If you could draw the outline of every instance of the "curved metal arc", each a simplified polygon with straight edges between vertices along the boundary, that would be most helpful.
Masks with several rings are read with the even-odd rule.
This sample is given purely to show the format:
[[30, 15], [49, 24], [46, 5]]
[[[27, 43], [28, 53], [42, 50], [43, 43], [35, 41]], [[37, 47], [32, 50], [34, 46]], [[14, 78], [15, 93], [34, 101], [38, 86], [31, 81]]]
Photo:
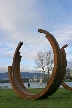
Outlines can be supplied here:
[[[67, 44], [65, 45], [60, 49], [61, 51], [61, 56], [62, 60], [61, 58], [62, 62], [62, 72], [60, 82], [62, 83], [63, 80], [65, 75], [66, 69], [66, 54], [64, 48], [66, 48], [68, 45]], [[58, 85], [61, 83], [58, 83], [57, 86], [53, 91], [54, 92], [56, 92], [58, 90], [59, 86]]]
[[72, 87], [68, 86], [66, 83], [62, 82], [62, 86], [67, 89], [67, 90], [72, 91]]
[[[67, 89], [67, 90], [72, 91], [72, 87], [69, 87], [63, 80], [62, 82], [62, 86]], [[66, 70], [64, 66], [64, 68], [63, 72], [64, 70], [63, 78], [65, 76], [66, 72]], [[62, 49], [67, 47], [68, 45], [67, 44], [60, 49]], [[67, 66], [67, 62], [66, 60], [65, 65], [66, 66]], [[65, 53], [64, 55], [66, 55]], [[63, 59], [63, 61], [64, 61], [64, 60]]]
[[[47, 34], [46, 35], [46, 37], [49, 41], [53, 49], [54, 55], [54, 59], [55, 57], [54, 62], [54, 67], [52, 76], [49, 81], [48, 85], [39, 93], [35, 95], [36, 94], [31, 94], [25, 86], [23, 85], [20, 74], [20, 71], [17, 72], [18, 69], [19, 71], [18, 66], [20, 69], [19, 65], [20, 67], [20, 60], [19, 56], [20, 56], [19, 50], [21, 47], [23, 43], [20, 42], [17, 47], [15, 52], [14, 55], [12, 66], [12, 70], [9, 70], [10, 72], [9, 71], [11, 83], [13, 82], [13, 88], [14, 90], [17, 94], [18, 95], [22, 98], [30, 99], [34, 99], [33, 100], [47, 97], [54, 93], [60, 85], [61, 83], [62, 77], [61, 79], [62, 73], [61, 69], [62, 67], [61, 56], [61, 52], [58, 44], [56, 40], [53, 35], [52, 35], [48, 32], [44, 30], [40, 29], [37, 30], [41, 33]], [[13, 77], [12, 75], [13, 73]], [[58, 79], [58, 83], [57, 81]]]
[[[31, 93], [28, 91], [28, 89], [23, 85], [23, 82], [22, 82], [21, 76], [20, 76], [20, 71], [18, 71], [18, 69], [21, 70], [19, 69], [20, 68], [20, 64], [19, 63], [20, 63], [20, 60], [19, 57], [20, 57], [19, 49], [21, 48], [22, 45], [23, 45], [23, 42], [20, 42], [17, 47], [15, 53], [14, 52], [13, 63], [12, 63], [12, 70], [9, 73], [10, 75], [9, 76], [10, 76], [10, 79], [12, 83], [13, 80], [12, 86], [14, 90], [19, 95], [23, 90], [21, 91], [20, 88], [17, 87], [17, 85], [19, 85], [20, 84], [25, 91], [25, 92]], [[15, 83], [18, 82], [18, 84]], [[18, 81], [15, 80], [17, 79]], [[20, 93], [19, 92], [20, 91]], [[18, 64], [19, 64], [19, 65]], [[19, 66], [19, 67], [18, 66]], [[18, 92], [17, 92], [18, 91]], [[24, 95], [25, 95], [25, 94]]]

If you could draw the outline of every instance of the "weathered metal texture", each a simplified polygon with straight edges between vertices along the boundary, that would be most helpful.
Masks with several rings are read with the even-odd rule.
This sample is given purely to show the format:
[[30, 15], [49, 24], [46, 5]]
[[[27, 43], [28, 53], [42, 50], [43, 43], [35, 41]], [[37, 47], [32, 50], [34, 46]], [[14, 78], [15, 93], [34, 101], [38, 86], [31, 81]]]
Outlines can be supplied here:
[[[72, 91], [72, 87], [70, 87], [64, 82], [62, 82], [62, 86], [67, 89], [67, 90]], [[66, 68], [65, 67], [67, 66], [67, 62], [66, 60], [65, 66], [63, 70], [65, 71], [65, 75], [66, 73]], [[65, 58], [65, 55], [64, 56]], [[64, 58], [63, 59], [64, 61]], [[63, 77], [64, 77], [64, 76], [63, 75]]]
[[[61, 52], [63, 53], [62, 62], [64, 62], [63, 65], [64, 63], [63, 69], [63, 73], [62, 77], [64, 78], [64, 77], [66, 73], [67, 60], [66, 59], [66, 54], [64, 50], [64, 47], [65, 49], [68, 45], [67, 44], [61, 48]], [[70, 87], [62, 81], [62, 86], [67, 89], [67, 90], [72, 91], [72, 87]]]
[[46, 34], [46, 37], [49, 41], [52, 47], [54, 54], [54, 67], [52, 75], [47, 85], [40, 93], [36, 94], [29, 93], [31, 92], [23, 85], [22, 80], [20, 74], [20, 62], [21, 58], [20, 53], [19, 51], [23, 43], [21, 42], [19, 43], [14, 54], [12, 66], [8, 66], [8, 69], [10, 81], [13, 88], [17, 95], [18, 95], [22, 98], [29, 99], [34, 99], [32, 100], [43, 98], [45, 98], [49, 96], [55, 92], [59, 87], [62, 82], [63, 78], [62, 75], [64, 75], [63, 70], [63, 68], [62, 70], [63, 66], [65, 67], [64, 63], [63, 65], [64, 62], [62, 62], [62, 59], [63, 55], [56, 40], [53, 35], [52, 35], [48, 32], [44, 30], [40, 29], [39, 28], [38, 32]]
[[[50, 90], [50, 94], [48, 90], [49, 95], [48, 96], [52, 95], [53, 93], [56, 92], [56, 90], [58, 90], [58, 89], [61, 83], [62, 83], [63, 77], [62, 77], [64, 73], [63, 69], [64, 63], [66, 61], [62, 62], [62, 57], [63, 57], [63, 54], [60, 49], [60, 56], [59, 56], [59, 59], [61, 59], [61, 68], [59, 70], [58, 65], [60, 65], [60, 64], [57, 65], [57, 68], [58, 68], [58, 73], [57, 72], [55, 77], [56, 77], [56, 80], [55, 80], [56, 81], [55, 84], [52, 86], [52, 89]], [[49, 34], [46, 34], [46, 31], [43, 31], [43, 33], [45, 33], [46, 34], [46, 36], [49, 36]], [[56, 59], [56, 56], [54, 55], [54, 63]], [[54, 52], [54, 45], [53, 46], [51, 45]], [[62, 49], [63, 52], [64, 52], [64, 47]], [[54, 65], [54, 68], [56, 68], [56, 65]], [[57, 47], [55, 47], [55, 49], [57, 49]], [[58, 43], [56, 43], [56, 46]], [[48, 37], [47, 38], [49, 40]], [[53, 91], [51, 92], [51, 90]], [[51, 36], [51, 33], [50, 36]], [[49, 41], [50, 42], [51, 40]], [[55, 52], [54, 53], [55, 54]], [[47, 32], [48, 33], [48, 32]], [[50, 43], [51, 44], [51, 43]], [[59, 62], [60, 63], [60, 62]], [[56, 70], [55, 70], [56, 71]], [[60, 72], [60, 73], [59, 73]]]
[[67, 90], [72, 91], [72, 87], [69, 87], [68, 85], [63, 82], [62, 81], [62, 86], [67, 89]]
[[[54, 90], [53, 91], [53, 92], [57, 91], [60, 85], [60, 81], [62, 85], [62, 82], [66, 73], [66, 65], [67, 63], [66, 58], [66, 54], [64, 48], [66, 48], [68, 45], [67, 44], [65, 45], [61, 48], [61, 58], [62, 66], [62, 70], [61, 68], [62, 72], [61, 77], [63, 78], [59, 79], [58, 77], [58, 80], [60, 80], [57, 85], [57, 88], [56, 86]], [[59, 85], [59, 86], [58, 87], [58, 85]]]

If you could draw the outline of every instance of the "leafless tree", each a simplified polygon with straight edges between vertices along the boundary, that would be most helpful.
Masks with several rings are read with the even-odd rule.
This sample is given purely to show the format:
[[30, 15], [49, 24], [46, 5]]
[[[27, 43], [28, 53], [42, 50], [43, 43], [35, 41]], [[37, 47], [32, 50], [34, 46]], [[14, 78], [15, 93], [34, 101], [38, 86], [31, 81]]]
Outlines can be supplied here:
[[45, 73], [48, 73], [48, 80], [49, 78], [49, 74], [50, 72], [53, 68], [53, 64], [54, 62], [52, 50], [47, 51], [49, 52], [39, 52], [37, 53], [37, 57], [35, 61], [36, 69], [38, 69]]

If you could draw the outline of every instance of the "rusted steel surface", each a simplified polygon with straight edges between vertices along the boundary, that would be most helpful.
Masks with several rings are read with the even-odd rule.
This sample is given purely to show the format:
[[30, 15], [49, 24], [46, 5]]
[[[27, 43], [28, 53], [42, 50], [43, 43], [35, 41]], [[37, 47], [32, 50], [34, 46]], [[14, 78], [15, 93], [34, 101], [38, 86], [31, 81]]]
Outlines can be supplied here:
[[[67, 67], [66, 55], [65, 51], [63, 49], [67, 47], [68, 45], [67, 44], [61, 48], [61, 52], [63, 53], [62, 62], [64, 62], [63, 70], [63, 74], [62, 76], [64, 79], [64, 77], [66, 73], [66, 65]], [[72, 87], [70, 87], [62, 81], [62, 86], [67, 89], [67, 90], [72, 91]]]
[[[59, 77], [57, 81], [60, 80], [57, 85], [57, 88], [56, 86], [54, 90], [53, 91], [53, 92], [57, 91], [60, 85], [60, 81], [62, 85], [62, 82], [66, 73], [66, 65], [67, 63], [66, 58], [66, 54], [64, 48], [66, 48], [68, 45], [67, 44], [65, 45], [61, 48], [61, 56], [62, 68], [62, 72], [61, 77], [63, 78], [59, 79]], [[59, 86], [58, 87], [58, 85], [59, 85]]]
[[51, 95], [58, 89], [62, 82], [64, 74], [63, 71], [63, 66], [65, 70], [65, 65], [62, 63], [66, 63], [66, 59], [64, 56], [64, 62], [62, 62], [64, 52], [62, 54], [62, 51], [64, 51], [64, 48], [63, 48], [61, 52], [61, 49], [60, 50], [59, 46], [56, 40], [53, 35], [46, 31], [41, 29], [38, 29], [38, 32], [46, 34], [46, 37], [50, 43], [52, 47], [54, 55], [54, 68], [52, 74], [52, 75], [47, 85], [40, 93], [36, 94], [29, 93], [31, 92], [23, 85], [22, 80], [20, 74], [20, 64], [21, 58], [20, 53], [19, 51], [21, 47], [23, 44], [22, 42], [19, 43], [14, 54], [12, 66], [8, 66], [8, 71], [11, 84], [13, 88], [17, 95], [21, 97], [21, 98], [30, 99], [34, 99], [32, 100], [43, 98], [45, 98]]
[[68, 85], [63, 82], [62, 81], [62, 86], [67, 89], [67, 90], [72, 91], [72, 87], [69, 87]]

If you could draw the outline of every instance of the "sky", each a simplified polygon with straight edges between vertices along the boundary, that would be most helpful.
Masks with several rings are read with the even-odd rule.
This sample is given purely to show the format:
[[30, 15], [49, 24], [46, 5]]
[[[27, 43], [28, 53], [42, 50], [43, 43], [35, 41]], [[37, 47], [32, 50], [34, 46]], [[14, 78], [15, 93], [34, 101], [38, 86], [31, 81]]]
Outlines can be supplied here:
[[41, 52], [40, 51], [44, 52], [49, 50], [53, 48], [51, 46], [50, 44], [46, 38], [44, 34], [38, 32], [38, 29], [42, 29], [46, 30], [52, 34], [56, 39], [58, 42], [60, 49], [63, 45], [68, 44], [68, 47], [64, 50], [66, 51], [67, 65], [71, 70], [72, 68], [72, 0], [0, 0], [0, 73], [7, 72], [8, 70], [8, 66], [11, 66], [12, 64], [14, 53], [19, 42], [22, 41], [23, 43], [23, 45], [20, 50], [22, 57], [21, 61], [20, 70], [22, 72], [26, 72], [26, 71], [30, 72], [34, 72], [36, 70], [35, 67], [35, 62], [34, 62], [37, 55], [37, 52]]

